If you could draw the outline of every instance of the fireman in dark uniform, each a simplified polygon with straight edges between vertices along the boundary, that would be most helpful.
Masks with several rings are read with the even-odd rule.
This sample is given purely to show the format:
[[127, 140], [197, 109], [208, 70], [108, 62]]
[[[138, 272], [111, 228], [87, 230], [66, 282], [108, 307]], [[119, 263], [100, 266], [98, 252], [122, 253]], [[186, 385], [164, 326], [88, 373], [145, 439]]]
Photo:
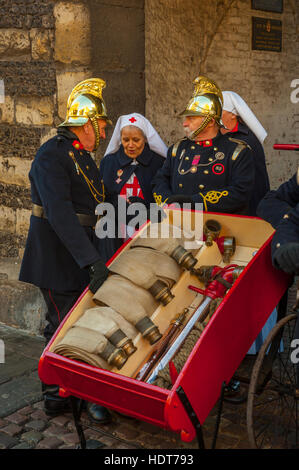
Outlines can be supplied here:
[[[299, 168], [297, 173], [293, 175], [291, 179], [284, 183], [276, 190], [270, 191], [260, 203], [257, 209], [258, 216], [264, 219], [272, 225], [276, 230], [273, 236], [271, 248], [272, 250], [272, 261], [274, 266], [290, 274], [299, 275]], [[294, 339], [299, 339], [299, 319], [297, 319], [294, 336]], [[297, 365], [297, 387], [299, 390], [299, 365]]]
[[[88, 285], [91, 291], [95, 292], [107, 277], [109, 272], [101, 258], [97, 247], [99, 242], [93, 229], [96, 223], [95, 208], [101, 200], [101, 187], [98, 170], [91, 154], [98, 146], [101, 138], [105, 138], [105, 127], [109, 121], [102, 95], [102, 90], [106, 83], [100, 79], [89, 79], [78, 84], [73, 90], [68, 100], [66, 120], [59, 126], [57, 135], [41, 146], [36, 155], [29, 174], [33, 207], [28, 236], [19, 278], [22, 281], [34, 284], [40, 288], [48, 309], [46, 318], [48, 322], [44, 334], [47, 342], [49, 341], [62, 320]], [[43, 384], [45, 412], [50, 415], [65, 411], [69, 404], [67, 399], [62, 399], [58, 394], [58, 387]], [[87, 409], [92, 418], [102, 422], [110, 421], [110, 414], [105, 408], [89, 403]]]
[[[192, 205], [201, 202], [204, 211], [211, 212], [249, 214], [249, 202], [253, 190], [255, 174], [254, 164], [250, 147], [242, 140], [222, 135], [220, 129], [223, 125], [221, 118], [222, 114], [223, 99], [222, 92], [214, 81], [206, 77], [200, 76], [194, 80], [194, 92], [185, 109], [181, 114], [184, 118], [183, 127], [187, 136], [169, 148], [166, 160], [161, 170], [159, 170], [154, 180], [153, 194], [158, 205], [177, 203], [181, 204], [188, 203]], [[232, 378], [225, 393], [239, 394], [239, 383]]]
[[221, 133], [226, 134], [231, 137], [245, 141], [251, 147], [255, 170], [255, 181], [252, 196], [249, 202], [249, 215], [256, 216], [256, 209], [260, 201], [270, 189], [269, 178], [266, 165], [266, 161], [263, 143], [267, 135], [267, 133], [255, 115], [244, 100], [237, 93], [230, 91], [223, 91], [223, 104], [222, 119], [223, 123], [226, 128], [221, 128]]
[[167, 157], [162, 169], [158, 171], [154, 181], [153, 194], [158, 205], [177, 203], [202, 203], [204, 211], [215, 212], [248, 214], [248, 203], [252, 193], [254, 182], [254, 166], [250, 148], [244, 141], [223, 135], [218, 131], [222, 125], [221, 117], [223, 100], [221, 91], [215, 82], [206, 77], [197, 77], [194, 82], [194, 93], [185, 110], [180, 114], [184, 117], [183, 126], [187, 136], [168, 149]]
[[[253, 190], [249, 203], [248, 215], [252, 216], [256, 216], [256, 210], [259, 203], [270, 189], [269, 179], [267, 171], [265, 154], [263, 146], [263, 142], [267, 136], [267, 132], [243, 98], [233, 91], [222, 91], [223, 98], [222, 121], [225, 127], [221, 128], [221, 133], [234, 138], [240, 139], [246, 142], [251, 148], [255, 169], [255, 177]], [[253, 344], [247, 354], [256, 354], [271, 330], [275, 326], [277, 319], [277, 309], [275, 308]]]

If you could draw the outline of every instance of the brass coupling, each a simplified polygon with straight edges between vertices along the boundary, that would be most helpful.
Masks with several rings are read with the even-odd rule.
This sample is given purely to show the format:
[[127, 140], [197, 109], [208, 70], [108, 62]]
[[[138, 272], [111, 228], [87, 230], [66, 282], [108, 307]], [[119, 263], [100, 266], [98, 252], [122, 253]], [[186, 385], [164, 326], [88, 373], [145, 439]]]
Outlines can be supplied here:
[[127, 342], [122, 345], [122, 348], [125, 353], [128, 357], [132, 355], [137, 349], [135, 345], [133, 343], [131, 339], [128, 339]]
[[225, 263], [229, 263], [231, 258], [235, 252], [236, 246], [236, 242], [235, 237], [224, 237], [223, 244], [223, 253], [222, 255], [224, 264]]
[[197, 262], [197, 260], [190, 251], [188, 251], [183, 247], [180, 245], [176, 247], [176, 248], [171, 255], [172, 258], [183, 268], [187, 270], [192, 270], [192, 269], [195, 265]]
[[206, 238], [205, 244], [208, 246], [212, 246], [214, 240], [219, 237], [219, 236], [221, 229], [221, 225], [218, 221], [211, 219], [205, 222], [203, 229], [203, 232], [206, 237]]
[[137, 349], [134, 345], [132, 340], [126, 336], [122, 330], [118, 328], [109, 338], [109, 340], [115, 347], [120, 348], [125, 352], [128, 357], [132, 355]]
[[101, 354], [101, 355], [108, 363], [109, 364], [116, 367], [117, 369], [121, 369], [123, 365], [124, 365], [128, 358], [128, 357], [125, 353], [121, 348], [115, 348], [115, 346], [108, 340], [107, 339], [107, 344]]
[[174, 298], [174, 296], [171, 292], [167, 284], [160, 280], [158, 280], [149, 288], [149, 292], [152, 294], [155, 299], [156, 300], [160, 302], [165, 306]]
[[158, 328], [152, 321], [149, 317], [144, 317], [135, 324], [136, 329], [141, 332], [142, 336], [147, 340], [148, 340], [151, 345], [157, 342], [162, 336]]

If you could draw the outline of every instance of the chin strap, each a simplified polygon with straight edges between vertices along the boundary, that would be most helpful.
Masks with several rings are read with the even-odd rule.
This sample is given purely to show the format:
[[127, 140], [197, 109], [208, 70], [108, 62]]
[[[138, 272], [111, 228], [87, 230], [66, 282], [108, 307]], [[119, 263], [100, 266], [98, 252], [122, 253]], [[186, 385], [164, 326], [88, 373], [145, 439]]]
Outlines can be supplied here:
[[95, 152], [99, 146], [100, 142], [100, 136], [98, 122], [96, 118], [94, 117], [92, 118], [90, 118], [93, 128], [95, 132], [95, 135], [96, 139], [95, 146], [93, 150]]
[[212, 117], [210, 116], [206, 116], [204, 120], [200, 126], [199, 128], [192, 132], [190, 136], [189, 137], [190, 140], [194, 140], [198, 135], [200, 133], [201, 133], [212, 119]]

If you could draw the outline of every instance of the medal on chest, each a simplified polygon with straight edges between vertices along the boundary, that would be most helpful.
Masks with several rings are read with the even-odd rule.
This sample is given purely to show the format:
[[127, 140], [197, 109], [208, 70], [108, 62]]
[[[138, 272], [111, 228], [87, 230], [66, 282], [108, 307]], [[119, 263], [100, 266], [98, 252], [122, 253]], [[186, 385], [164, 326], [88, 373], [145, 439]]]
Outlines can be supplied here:
[[[201, 168], [205, 168], [210, 167], [212, 168], [212, 172], [216, 175], [220, 175], [226, 170], [223, 164], [218, 161], [225, 159], [225, 155], [223, 152], [219, 152], [217, 148], [214, 148], [215, 154], [211, 153], [203, 159], [205, 160], [201, 162], [201, 155], [194, 155], [191, 162], [191, 166], [188, 168], [182, 168], [184, 160], [188, 161], [189, 157], [185, 155], [184, 148], [181, 154], [177, 172], [181, 175], [185, 175], [189, 173], [194, 174]], [[208, 173], [208, 170], [204, 170], [204, 173]]]
[[197, 167], [200, 160], [200, 155], [195, 155], [192, 161], [191, 165], [192, 165], [190, 169], [190, 172], [193, 173], [193, 174], [197, 172]]
[[118, 178], [115, 180], [118, 185], [122, 180], [120, 177], [122, 176], [123, 172], [122, 168], [121, 170], [120, 168], [118, 171], [117, 169], [117, 174]]
[[224, 165], [220, 163], [216, 164], [215, 163], [212, 167], [212, 170], [214, 174], [219, 175], [223, 173], [225, 169]]

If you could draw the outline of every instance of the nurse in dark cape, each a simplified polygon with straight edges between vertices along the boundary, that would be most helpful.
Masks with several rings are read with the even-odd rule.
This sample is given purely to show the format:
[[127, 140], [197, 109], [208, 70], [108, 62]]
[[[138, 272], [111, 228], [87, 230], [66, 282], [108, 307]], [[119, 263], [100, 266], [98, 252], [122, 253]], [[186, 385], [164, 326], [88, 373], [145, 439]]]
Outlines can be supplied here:
[[[99, 246], [103, 259], [107, 262], [122, 245], [127, 238], [133, 234], [128, 229], [129, 217], [123, 214], [133, 202], [143, 204], [134, 207], [143, 207], [145, 212], [149, 210], [150, 204], [155, 202], [152, 193], [152, 180], [159, 168], [163, 165], [167, 152], [167, 147], [155, 129], [145, 117], [138, 113], [133, 113], [119, 117], [109, 144], [100, 165], [100, 177], [105, 196], [105, 207], [108, 202], [114, 209], [114, 217], [102, 217], [103, 224], [98, 224], [96, 232], [100, 240]], [[107, 227], [108, 218], [111, 223], [110, 231]]]

